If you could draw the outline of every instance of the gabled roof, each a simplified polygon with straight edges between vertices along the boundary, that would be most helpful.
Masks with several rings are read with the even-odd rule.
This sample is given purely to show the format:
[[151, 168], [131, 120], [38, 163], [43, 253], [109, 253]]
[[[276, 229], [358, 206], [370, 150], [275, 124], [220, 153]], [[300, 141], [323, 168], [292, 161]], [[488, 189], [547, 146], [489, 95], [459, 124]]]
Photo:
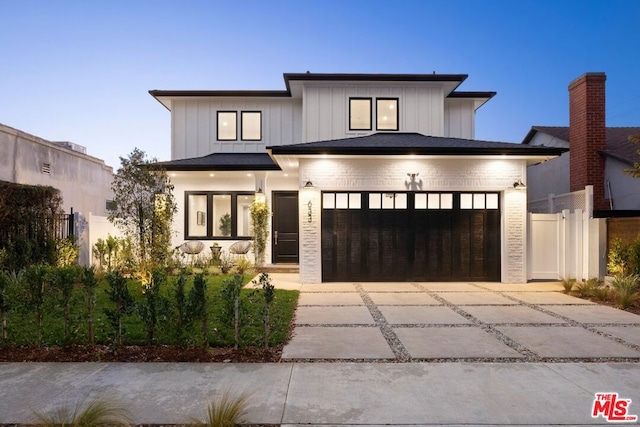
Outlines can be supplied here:
[[366, 136], [289, 145], [267, 147], [273, 155], [284, 154], [297, 154], [301, 155], [318, 154], [369, 155], [405, 155], [409, 154], [424, 155], [512, 155], [557, 156], [566, 150], [559, 148], [529, 146], [513, 143], [473, 140], [458, 138], [426, 136], [418, 133], [386, 133], [382, 132]]
[[[639, 145], [629, 141], [628, 137], [632, 135], [640, 135], [640, 127], [606, 127], [606, 133], [605, 150], [600, 151], [602, 154], [631, 165], [640, 161], [640, 154], [638, 154]], [[569, 142], [569, 127], [560, 127], [532, 126], [531, 130], [527, 134], [521, 144], [529, 144], [537, 132], [541, 132], [562, 140]]]
[[273, 161], [267, 153], [214, 153], [201, 157], [182, 159], [155, 163], [148, 165], [151, 167], [156, 167], [171, 171], [240, 171], [263, 170], [282, 170]]

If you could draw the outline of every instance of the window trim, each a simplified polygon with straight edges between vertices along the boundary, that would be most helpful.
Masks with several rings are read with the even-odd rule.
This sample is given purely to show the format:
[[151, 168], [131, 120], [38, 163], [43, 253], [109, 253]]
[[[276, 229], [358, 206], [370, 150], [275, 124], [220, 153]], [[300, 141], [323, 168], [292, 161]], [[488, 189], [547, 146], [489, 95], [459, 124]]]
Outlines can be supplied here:
[[[371, 97], [348, 97], [349, 107], [349, 114], [348, 118], [349, 126], [349, 131], [371, 131], [373, 128], [373, 103]], [[369, 101], [369, 128], [352, 128], [352, 113], [351, 115], [352, 108], [352, 100], [358, 100], [363, 101], [361, 100]]]
[[[390, 132], [399, 131], [399, 97], [376, 97], [376, 131], [381, 131], [385, 132], [386, 131]], [[395, 112], [396, 125], [395, 129], [380, 129], [378, 119], [378, 103], [381, 101], [396, 101]]]
[[[238, 208], [237, 206], [238, 196], [255, 196], [255, 192], [247, 191], [184, 191], [184, 240], [251, 240], [252, 236], [237, 236], [237, 212]], [[231, 236], [218, 236], [213, 234], [213, 213], [211, 208], [214, 195], [231, 195]], [[193, 195], [196, 196], [207, 196], [206, 213], [206, 219], [207, 227], [206, 236], [193, 236], [189, 235], [189, 197]]]
[[[231, 110], [218, 110], [216, 117], [216, 139], [219, 141], [238, 141], [238, 115], [237, 111]], [[220, 138], [220, 113], [231, 113], [235, 116], [234, 120], [235, 132], [235, 138]]]
[[[240, 141], [261, 141], [263, 136], [262, 127], [262, 111], [258, 110], [240, 110]], [[259, 136], [257, 139], [249, 138], [244, 138], [244, 126], [243, 128], [244, 120], [244, 113], [257, 113], [259, 116]]]

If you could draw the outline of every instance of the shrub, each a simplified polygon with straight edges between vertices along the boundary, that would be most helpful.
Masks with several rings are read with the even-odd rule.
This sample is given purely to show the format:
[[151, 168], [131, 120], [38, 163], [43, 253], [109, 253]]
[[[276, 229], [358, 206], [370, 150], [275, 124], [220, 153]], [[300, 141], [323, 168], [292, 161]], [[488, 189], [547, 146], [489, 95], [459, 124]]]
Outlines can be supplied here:
[[563, 279], [562, 284], [564, 289], [564, 293], [569, 294], [573, 289], [576, 283], [576, 279], [574, 278], [565, 278], [567, 279]]
[[84, 267], [81, 276], [81, 281], [83, 288], [85, 300], [87, 321], [87, 330], [89, 342], [91, 345], [95, 344], [95, 338], [94, 315], [97, 298], [96, 292], [99, 282], [95, 274], [95, 270], [93, 266], [89, 267]]
[[143, 301], [136, 305], [138, 313], [145, 326], [147, 344], [150, 344], [154, 342], [155, 333], [159, 318], [166, 315], [168, 311], [168, 301], [160, 295], [160, 290], [167, 281], [167, 276], [164, 270], [160, 268], [155, 268], [151, 273], [150, 281], [142, 281]]
[[40, 265], [33, 265], [21, 271], [19, 276], [20, 286], [25, 293], [24, 308], [35, 313], [36, 323], [36, 343], [39, 347], [42, 344], [44, 308], [46, 284], [45, 279], [46, 270], [44, 266]]
[[240, 424], [244, 422], [243, 418], [246, 413], [249, 401], [249, 395], [245, 393], [238, 395], [233, 395], [227, 390], [211, 401], [207, 408], [207, 412], [205, 420], [194, 420], [193, 424], [197, 426], [218, 427], [232, 427]]
[[8, 338], [8, 334], [7, 323], [9, 311], [11, 307], [10, 303], [9, 294], [9, 290], [10, 278], [8, 273], [3, 270], [0, 270], [0, 318], [1, 316], [0, 330], [1, 334], [0, 335], [1, 339], [6, 342]]
[[116, 345], [122, 345], [122, 334], [123, 336], [122, 321], [125, 316], [130, 315], [135, 305], [134, 301], [129, 291], [126, 280], [118, 270], [107, 274], [107, 281], [110, 287], [106, 291], [110, 301], [114, 307], [105, 309], [105, 314], [115, 332], [115, 336], [114, 340]]
[[193, 321], [200, 321], [201, 325], [202, 341], [202, 345], [205, 349], [208, 345], [208, 318], [207, 314], [206, 281], [203, 274], [199, 274], [194, 277], [193, 286], [189, 293], [187, 310]]
[[244, 275], [253, 271], [253, 265], [251, 261], [247, 258], [243, 256], [241, 256], [236, 259], [235, 264], [235, 270], [238, 274], [243, 275]]
[[239, 344], [239, 330], [241, 318], [240, 295], [241, 290], [244, 286], [242, 275], [235, 274], [233, 278], [225, 279], [223, 283], [222, 293], [224, 305], [223, 316], [226, 323], [233, 326], [234, 336], [234, 348], [238, 350]]
[[222, 251], [221, 250], [219, 267], [222, 274], [227, 274], [232, 270], [235, 265], [235, 261], [233, 256], [228, 252]]
[[65, 344], [68, 344], [70, 340], [69, 326], [74, 286], [79, 276], [78, 268], [71, 266], [53, 267], [47, 270], [46, 279], [51, 283], [53, 290], [57, 291], [58, 295], [58, 304], [62, 309], [63, 331], [63, 339]]
[[640, 289], [638, 283], [639, 277], [636, 275], [616, 275], [612, 282], [612, 286], [615, 290], [617, 303], [624, 309], [632, 306], [639, 297], [638, 292]]
[[87, 403], [80, 401], [72, 408], [65, 406], [55, 409], [52, 414], [48, 414], [37, 412], [35, 414], [39, 421], [38, 425], [45, 427], [83, 427], [106, 426], [129, 426], [133, 424], [130, 413], [127, 409], [115, 402], [106, 400], [95, 399]]
[[174, 298], [175, 318], [174, 331], [175, 341], [177, 345], [184, 345], [184, 331], [189, 322], [189, 311], [187, 310], [186, 289], [186, 275], [184, 270], [181, 270], [174, 284], [174, 290], [173, 294]]
[[577, 285], [576, 289], [580, 297], [584, 298], [588, 298], [594, 295], [595, 289], [601, 285], [601, 282], [596, 278], [591, 278], [585, 281], [584, 281]]
[[261, 273], [257, 282], [255, 279], [252, 283], [255, 286], [260, 286], [261, 294], [263, 300], [262, 311], [262, 319], [264, 327], [264, 347], [269, 348], [269, 339], [271, 324], [270, 314], [275, 296], [275, 288], [271, 281], [270, 276], [266, 273]]
[[68, 238], [58, 239], [56, 242], [56, 265], [59, 267], [68, 267], [76, 264], [78, 258], [79, 252], [79, 248], [74, 237], [70, 237]]

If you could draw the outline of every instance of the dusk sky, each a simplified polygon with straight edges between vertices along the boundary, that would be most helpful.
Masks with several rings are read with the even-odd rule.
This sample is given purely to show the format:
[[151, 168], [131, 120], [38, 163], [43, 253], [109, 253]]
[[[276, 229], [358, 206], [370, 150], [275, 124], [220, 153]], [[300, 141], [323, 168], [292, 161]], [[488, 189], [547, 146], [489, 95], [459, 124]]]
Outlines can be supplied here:
[[223, 1], [70, 1], [0, 0], [0, 123], [49, 140], [66, 140], [86, 146], [88, 154], [102, 159], [116, 170], [120, 159], [138, 147], [162, 161], [170, 158], [170, 113], [147, 93], [152, 89], [284, 89], [283, 72], [380, 73], [449, 73], [470, 75], [459, 90], [496, 91], [498, 95], [476, 112], [476, 139], [520, 143], [532, 125], [568, 125], [568, 83], [588, 71], [607, 73], [607, 126], [640, 126], [640, 0], [546, 0], [474, 1], [470, 0], [416, 1]]

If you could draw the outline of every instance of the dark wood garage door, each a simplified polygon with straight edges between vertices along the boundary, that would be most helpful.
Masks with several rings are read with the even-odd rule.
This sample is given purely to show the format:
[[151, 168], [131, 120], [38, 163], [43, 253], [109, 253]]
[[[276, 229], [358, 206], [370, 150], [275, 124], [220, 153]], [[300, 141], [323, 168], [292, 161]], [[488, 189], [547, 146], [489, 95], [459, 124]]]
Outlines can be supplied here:
[[500, 206], [498, 193], [413, 193], [409, 192], [387, 193], [349, 193], [325, 192], [322, 196], [323, 200], [322, 219], [322, 263], [323, 281], [500, 281]]

